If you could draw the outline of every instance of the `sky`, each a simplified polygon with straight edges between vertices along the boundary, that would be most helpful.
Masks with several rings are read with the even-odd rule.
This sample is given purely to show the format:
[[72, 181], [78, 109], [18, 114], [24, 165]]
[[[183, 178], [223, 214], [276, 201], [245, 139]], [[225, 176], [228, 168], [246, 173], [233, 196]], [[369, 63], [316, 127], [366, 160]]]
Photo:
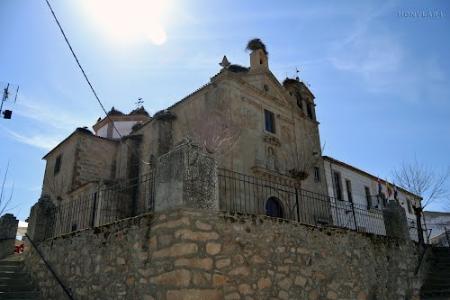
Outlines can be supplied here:
[[[326, 145], [324, 153], [383, 178], [391, 179], [393, 169], [416, 158], [425, 165], [441, 170], [450, 167], [450, 1], [290, 1], [276, 2], [272, 1], [140, 0], [127, 1], [109, 0], [50, 0], [82, 64], [105, 106], [128, 112], [135, 108], [137, 99], [142, 97], [146, 109], [152, 114], [167, 107], [203, 85], [220, 70], [219, 63], [226, 54], [231, 63], [249, 65], [249, 54], [245, 51], [246, 41], [256, 37], [263, 39], [269, 52], [269, 67], [281, 82], [286, 76], [294, 76], [297, 67], [301, 79], [308, 83], [315, 96], [317, 117], [320, 123], [321, 142]], [[28, 217], [30, 208], [40, 195], [45, 166], [44, 155], [77, 127], [92, 126], [103, 113], [89, 89], [58, 29], [44, 0], [0, 0], [0, 82], [20, 85], [17, 102], [7, 101], [4, 108], [13, 110], [12, 120], [0, 119], [0, 175], [10, 163], [6, 191], [13, 192], [11, 211], [22, 220]], [[450, 205], [441, 200], [429, 205], [428, 210], [450, 210]]]

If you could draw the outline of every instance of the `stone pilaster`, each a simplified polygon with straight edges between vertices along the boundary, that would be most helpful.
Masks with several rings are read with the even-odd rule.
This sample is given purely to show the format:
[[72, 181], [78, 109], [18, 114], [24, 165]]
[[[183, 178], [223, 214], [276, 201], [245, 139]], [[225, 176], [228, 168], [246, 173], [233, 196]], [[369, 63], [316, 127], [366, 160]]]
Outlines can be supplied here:
[[169, 208], [180, 207], [197, 208], [218, 209], [218, 191], [217, 168], [216, 161], [205, 153], [197, 146], [188, 141], [176, 147], [171, 151], [163, 155], [158, 159], [156, 172], [155, 197], [155, 211], [161, 211]]
[[0, 219], [0, 259], [5, 257], [14, 253], [14, 249], [16, 236], [17, 232], [18, 224], [19, 221], [11, 214], [4, 214]]
[[37, 203], [32, 206], [30, 213], [29, 223], [27, 231], [28, 236], [35, 242], [40, 242], [53, 235], [55, 222], [55, 206], [48, 195], [43, 195], [38, 201]]
[[390, 200], [387, 205], [383, 210], [383, 214], [386, 231], [386, 236], [393, 237], [405, 240], [410, 239], [407, 221], [406, 213], [402, 206], [397, 201]]

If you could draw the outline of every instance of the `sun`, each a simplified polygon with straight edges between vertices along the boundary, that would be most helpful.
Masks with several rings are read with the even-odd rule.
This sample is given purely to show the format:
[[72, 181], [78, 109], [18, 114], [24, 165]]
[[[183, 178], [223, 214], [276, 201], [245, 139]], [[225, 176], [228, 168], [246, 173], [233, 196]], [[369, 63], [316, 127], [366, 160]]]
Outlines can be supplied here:
[[103, 31], [112, 39], [117, 42], [129, 44], [128, 43], [138, 42], [146, 39], [156, 45], [163, 45], [167, 40], [167, 34], [164, 27], [164, 23], [170, 3], [170, 0], [85, 0], [83, 2], [85, 10], [95, 23], [97, 27]]

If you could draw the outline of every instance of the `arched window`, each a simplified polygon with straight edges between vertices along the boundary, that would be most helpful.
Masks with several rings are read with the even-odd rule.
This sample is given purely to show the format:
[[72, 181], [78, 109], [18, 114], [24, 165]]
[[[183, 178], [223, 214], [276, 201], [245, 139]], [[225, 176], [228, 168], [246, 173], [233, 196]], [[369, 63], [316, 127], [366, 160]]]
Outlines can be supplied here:
[[275, 197], [271, 197], [266, 201], [266, 205], [265, 207], [267, 216], [279, 218], [283, 218], [283, 209], [281, 203], [279, 199]]

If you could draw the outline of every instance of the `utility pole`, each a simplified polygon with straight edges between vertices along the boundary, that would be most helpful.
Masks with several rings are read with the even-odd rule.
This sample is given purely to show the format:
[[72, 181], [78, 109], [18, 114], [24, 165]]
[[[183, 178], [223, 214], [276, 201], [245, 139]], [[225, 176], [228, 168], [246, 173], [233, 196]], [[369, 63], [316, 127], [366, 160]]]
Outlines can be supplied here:
[[3, 110], [4, 103], [10, 98], [14, 97], [14, 103], [15, 103], [17, 99], [17, 95], [19, 90], [19, 86], [18, 85], [16, 90], [13, 89], [10, 83], [5, 84], [7, 85], [3, 89], [1, 101], [0, 106], [0, 114], [3, 114], [3, 118], [6, 119], [11, 119], [12, 115], [12, 110]]

